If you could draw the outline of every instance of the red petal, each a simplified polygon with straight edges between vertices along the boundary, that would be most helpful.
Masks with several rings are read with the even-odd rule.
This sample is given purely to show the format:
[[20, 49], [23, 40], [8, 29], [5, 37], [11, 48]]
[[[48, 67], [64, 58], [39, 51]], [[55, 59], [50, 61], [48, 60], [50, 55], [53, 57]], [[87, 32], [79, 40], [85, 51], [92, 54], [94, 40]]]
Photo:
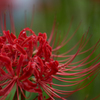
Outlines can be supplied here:
[[32, 86], [32, 83], [31, 86], [29, 82], [27, 82], [27, 84], [23, 82], [21, 83], [20, 81], [19, 85], [20, 87], [27, 91], [37, 93], [42, 93], [41, 89], [39, 88], [35, 88], [37, 87]]
[[24, 55], [26, 55], [26, 51], [18, 44], [16, 44], [16, 49]]
[[6, 39], [7, 38], [9, 43], [12, 44], [14, 44], [10, 35], [10, 32], [8, 31], [4, 31], [2, 32], [6, 35]]
[[11, 81], [6, 87], [0, 90], [0, 96], [4, 96], [1, 98], [0, 99], [1, 100], [2, 100], [3, 97], [8, 95], [12, 89], [15, 83], [15, 81]]
[[23, 65], [24, 55], [21, 54], [21, 55], [19, 59], [18, 65], [16, 69], [17, 71], [17, 76], [19, 76], [22, 65]]
[[0, 55], [0, 61], [1, 61], [7, 65], [5, 65], [7, 70], [7, 71], [13, 75], [14, 75], [13, 69], [11, 64], [11, 60], [9, 58], [2, 55]]

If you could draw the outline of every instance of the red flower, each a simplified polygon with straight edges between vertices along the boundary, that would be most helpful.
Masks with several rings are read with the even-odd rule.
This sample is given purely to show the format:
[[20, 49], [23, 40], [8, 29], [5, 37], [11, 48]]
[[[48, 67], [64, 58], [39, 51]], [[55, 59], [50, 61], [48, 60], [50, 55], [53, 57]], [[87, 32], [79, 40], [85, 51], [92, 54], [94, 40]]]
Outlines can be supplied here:
[[[88, 34], [84, 34], [82, 38], [80, 40], [76, 45], [66, 52], [61, 54], [56, 54], [59, 49], [61, 48], [69, 42], [74, 36], [77, 30], [75, 32], [67, 41], [66, 39], [66, 35], [60, 45], [58, 45], [53, 49], [54, 44], [55, 40], [54, 27], [53, 28], [52, 32], [48, 41], [47, 42], [47, 37], [46, 33], [39, 33], [38, 36], [31, 29], [27, 28], [23, 29], [20, 33], [18, 37], [18, 39], [15, 34], [8, 32], [10, 31], [4, 31], [4, 28], [6, 29], [7, 28], [3, 27], [2, 28], [3, 32], [3, 36], [0, 36], [0, 96], [1, 96], [0, 100], [4, 100], [11, 91], [15, 84], [16, 84], [16, 92], [14, 98], [15, 98], [16, 94], [18, 99], [19, 100], [19, 89], [25, 98], [24, 90], [25, 91], [26, 91], [34, 93], [38, 93], [38, 100], [42, 100], [46, 98], [43, 95], [43, 91], [44, 91], [51, 97], [46, 100], [50, 100], [50, 99], [54, 100], [54, 97], [59, 98], [63, 100], [65, 100], [66, 99], [58, 94], [62, 94], [66, 97], [79, 90], [85, 87], [93, 81], [95, 79], [91, 80], [88, 84], [85, 84], [88, 78], [95, 74], [97, 75], [99, 71], [100, 65], [100, 61], [98, 64], [97, 62], [100, 58], [100, 54], [92, 60], [88, 61], [98, 47], [100, 42], [100, 40], [92, 47], [87, 50], [83, 51], [82, 52], [83, 49], [86, 45], [89, 39], [87, 40], [86, 41], [87, 35]], [[87, 52], [90, 52], [91, 49], [93, 51], [86, 58], [82, 59], [77, 62], [73, 62], [76, 57]], [[78, 83], [83, 83], [74, 90], [60, 90], [59, 87], [63, 88], [70, 87], [76, 85], [80, 84]], [[79, 47], [76, 53], [71, 55], [67, 54], [70, 52], [75, 49], [79, 44]], [[87, 68], [84, 66], [89, 64], [94, 61], [92, 65]], [[55, 79], [59, 81], [59, 83], [54, 83], [53, 79]], [[31, 32], [29, 36], [27, 36], [26, 31], [27, 31]], [[55, 57], [63, 59], [61, 60], [54, 60]], [[60, 82], [64, 83], [64, 85], [60, 84]], [[12, 28], [14, 31], [14, 26]], [[54, 85], [55, 86], [57, 87], [55, 89]], [[52, 45], [51, 43], [52, 40]]]

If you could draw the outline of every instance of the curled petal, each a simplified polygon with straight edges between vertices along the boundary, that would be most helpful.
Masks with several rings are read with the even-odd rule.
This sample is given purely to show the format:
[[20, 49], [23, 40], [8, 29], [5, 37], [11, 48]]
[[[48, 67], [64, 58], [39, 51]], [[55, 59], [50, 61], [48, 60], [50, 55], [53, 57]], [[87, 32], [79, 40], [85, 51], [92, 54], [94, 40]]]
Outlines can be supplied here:
[[21, 54], [19, 60], [16, 70], [17, 74], [18, 77], [20, 73], [21, 72], [21, 68], [23, 64], [24, 59], [24, 55]]
[[6, 68], [9, 73], [13, 75], [14, 75], [14, 74], [11, 61], [9, 58], [2, 55], [0, 55], [0, 62], [1, 60], [4, 64], [5, 63]]
[[32, 75], [33, 69], [30, 62], [29, 63], [23, 70], [23, 73], [19, 79], [20, 80], [24, 80], [28, 78]]
[[10, 44], [14, 44], [12, 40], [12, 36], [11, 38], [10, 33], [9, 31], [3, 31], [3, 32], [8, 40], [8, 41]]
[[27, 91], [37, 93], [41, 93], [42, 92], [41, 89], [37, 88], [36, 89], [36, 84], [30, 83], [30, 81], [24, 81], [19, 83], [20, 87]]
[[26, 55], [26, 51], [18, 44], [16, 44], [16, 49], [24, 55]]

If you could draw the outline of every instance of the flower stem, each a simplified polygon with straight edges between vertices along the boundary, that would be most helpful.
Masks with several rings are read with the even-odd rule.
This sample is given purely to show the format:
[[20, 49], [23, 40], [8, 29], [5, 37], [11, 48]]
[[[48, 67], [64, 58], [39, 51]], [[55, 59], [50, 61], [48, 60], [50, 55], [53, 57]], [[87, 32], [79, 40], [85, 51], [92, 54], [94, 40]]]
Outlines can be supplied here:
[[[21, 100], [25, 100], [25, 96], [21, 93]], [[25, 90], [23, 90], [24, 95], [25, 94]]]
[[13, 99], [13, 100], [17, 100], [17, 91], [16, 91], [14, 96]]

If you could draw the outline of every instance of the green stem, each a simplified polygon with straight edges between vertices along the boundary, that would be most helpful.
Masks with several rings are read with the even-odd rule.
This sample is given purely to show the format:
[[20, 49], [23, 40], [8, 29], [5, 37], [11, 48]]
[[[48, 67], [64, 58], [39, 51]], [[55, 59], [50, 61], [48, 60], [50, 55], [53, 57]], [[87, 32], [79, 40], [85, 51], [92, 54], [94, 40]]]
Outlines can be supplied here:
[[[25, 100], [25, 96], [21, 93], [21, 100]], [[24, 95], [25, 94], [25, 90], [23, 90]]]
[[17, 89], [13, 98], [13, 100], [17, 100]]

